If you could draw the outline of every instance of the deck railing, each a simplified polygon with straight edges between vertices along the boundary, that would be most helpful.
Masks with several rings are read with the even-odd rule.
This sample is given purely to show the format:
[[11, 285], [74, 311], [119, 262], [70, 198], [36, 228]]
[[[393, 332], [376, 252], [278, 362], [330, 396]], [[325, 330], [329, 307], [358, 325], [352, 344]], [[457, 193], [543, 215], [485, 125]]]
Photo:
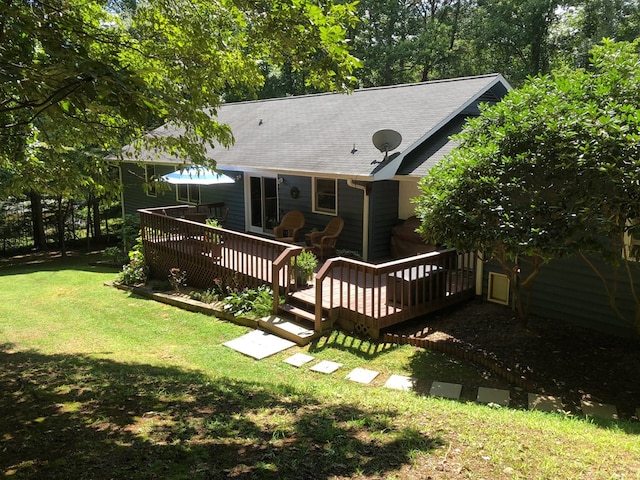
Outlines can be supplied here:
[[230, 286], [257, 286], [261, 284], [271, 284], [275, 293], [285, 294], [290, 290], [292, 278], [290, 258], [294, 257], [302, 251], [300, 247], [225, 229], [181, 218], [188, 210], [188, 206], [179, 206], [139, 210], [145, 259], [150, 269], [151, 276], [155, 278], [167, 278], [171, 268], [178, 268], [186, 272], [187, 282], [193, 286], [203, 288], [211, 287], [215, 283], [223, 283]]
[[[476, 260], [473, 253], [459, 253], [454, 250], [444, 250], [375, 265], [359, 261], [340, 257], [327, 260], [315, 276], [315, 331], [323, 331], [323, 311], [352, 322], [359, 333], [376, 336], [381, 329], [425, 314], [475, 295]], [[291, 292], [294, 282], [295, 258], [303, 251], [302, 247], [220, 228], [182, 218], [189, 210], [189, 206], [139, 209], [145, 258], [153, 278], [166, 278], [171, 268], [178, 268], [186, 272], [188, 284], [196, 287], [207, 288], [218, 282], [233, 288], [268, 284], [272, 286], [274, 294], [273, 312], [277, 314], [279, 298]]]
[[464, 299], [473, 297], [475, 293], [475, 256], [471, 253], [461, 254], [454, 250], [445, 250], [375, 265], [344, 258], [335, 258], [327, 261], [315, 276], [316, 294], [315, 330], [322, 331], [322, 309], [339, 309], [341, 318], [351, 320], [357, 328], [363, 329], [362, 333], [375, 334], [382, 328], [422, 315]]

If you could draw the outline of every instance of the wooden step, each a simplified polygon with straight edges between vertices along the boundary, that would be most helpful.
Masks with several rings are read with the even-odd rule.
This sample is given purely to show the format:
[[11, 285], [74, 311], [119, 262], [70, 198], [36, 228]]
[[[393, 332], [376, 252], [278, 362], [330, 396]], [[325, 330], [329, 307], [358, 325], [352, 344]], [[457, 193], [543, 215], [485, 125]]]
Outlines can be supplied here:
[[307, 310], [301, 307], [287, 303], [279, 305], [280, 311], [290, 315], [293, 315], [295, 318], [310, 322], [313, 325], [315, 325], [315, 313]]
[[320, 337], [322, 333], [316, 333], [313, 329], [298, 323], [287, 315], [272, 315], [258, 320], [258, 326], [264, 330], [286, 339], [295, 342], [298, 346], [303, 346]]

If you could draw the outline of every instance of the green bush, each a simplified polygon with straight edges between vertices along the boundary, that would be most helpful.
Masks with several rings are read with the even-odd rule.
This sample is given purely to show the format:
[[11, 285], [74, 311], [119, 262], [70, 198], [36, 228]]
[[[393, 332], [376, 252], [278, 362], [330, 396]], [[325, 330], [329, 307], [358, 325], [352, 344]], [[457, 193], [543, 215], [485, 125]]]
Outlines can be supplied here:
[[124, 251], [122, 247], [114, 246], [105, 248], [104, 253], [109, 260], [115, 264], [123, 265], [127, 262], [129, 258], [127, 252]]
[[179, 268], [170, 268], [168, 278], [169, 283], [175, 292], [178, 293], [180, 292], [180, 288], [187, 285], [186, 281], [187, 277], [186, 271], [184, 271]]
[[246, 288], [238, 292], [233, 292], [223, 300], [223, 309], [237, 316], [248, 316], [254, 318], [259, 318], [271, 315], [273, 304], [273, 292], [270, 286], [262, 285], [256, 288]]
[[190, 298], [194, 300], [209, 304], [219, 301], [220, 296], [217, 290], [213, 287], [201, 292], [199, 291], [192, 291], [190, 294]]
[[135, 244], [129, 254], [129, 263], [123, 266], [123, 270], [119, 274], [116, 279], [117, 282], [126, 285], [134, 285], [146, 283], [148, 276], [148, 268], [145, 262], [141, 237], [138, 237]]

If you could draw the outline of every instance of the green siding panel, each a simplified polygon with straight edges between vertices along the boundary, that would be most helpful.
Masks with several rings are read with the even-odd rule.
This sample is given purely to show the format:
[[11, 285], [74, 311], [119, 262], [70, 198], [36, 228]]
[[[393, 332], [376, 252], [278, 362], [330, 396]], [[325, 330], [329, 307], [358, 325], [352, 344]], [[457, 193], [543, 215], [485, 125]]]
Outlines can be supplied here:
[[[534, 282], [531, 313], [536, 316], [567, 321], [590, 328], [626, 336], [631, 335], [631, 325], [620, 320], [609, 305], [609, 300], [601, 280], [582, 259], [575, 257], [553, 261], [542, 267]], [[625, 272], [621, 271], [618, 282], [617, 303], [626, 318], [632, 321], [635, 307]], [[594, 260], [610, 288], [615, 284], [613, 269], [602, 262]], [[483, 291], [486, 296], [488, 271], [502, 272], [498, 265], [488, 265], [485, 269], [484, 276]], [[640, 284], [640, 272], [635, 267], [635, 284]]]
[[399, 183], [396, 181], [380, 181], [372, 184], [370, 193], [369, 218], [369, 261], [386, 259], [390, 258], [391, 231], [392, 227], [398, 223], [398, 211]]

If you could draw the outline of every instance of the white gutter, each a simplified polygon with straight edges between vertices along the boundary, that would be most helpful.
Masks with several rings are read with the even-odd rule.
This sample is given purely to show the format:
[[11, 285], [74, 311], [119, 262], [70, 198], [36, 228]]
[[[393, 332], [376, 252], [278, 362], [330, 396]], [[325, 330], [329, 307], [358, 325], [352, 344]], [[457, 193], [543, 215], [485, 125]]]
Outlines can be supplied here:
[[368, 245], [369, 241], [368, 237], [369, 215], [369, 198], [368, 189], [366, 185], [355, 184], [353, 179], [347, 179], [347, 184], [349, 187], [358, 189], [363, 192], [363, 210], [362, 233], [362, 258], [366, 261], [368, 261]]

